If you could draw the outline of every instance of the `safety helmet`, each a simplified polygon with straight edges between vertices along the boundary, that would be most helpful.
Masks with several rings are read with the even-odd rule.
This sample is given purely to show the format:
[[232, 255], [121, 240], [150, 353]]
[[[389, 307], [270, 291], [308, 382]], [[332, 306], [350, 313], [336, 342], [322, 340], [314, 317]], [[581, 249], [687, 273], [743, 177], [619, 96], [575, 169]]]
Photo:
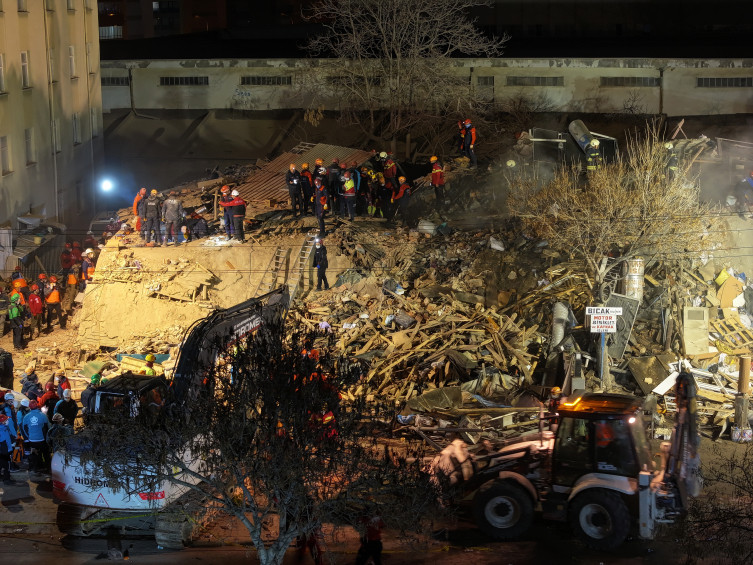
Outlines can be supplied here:
[[289, 166], [289, 168], [292, 172], [293, 169], [294, 171], [296, 167], [294, 163], [291, 163]]
[[439, 160], [437, 156], [431, 156], [430, 159], [430, 163], [434, 163]]
[[27, 398], [23, 398], [20, 402], [21, 406], [29, 408], [30, 400]]
[[70, 249], [72, 246], [70, 245], [72, 244], [68, 242], [64, 244], [66, 249]]
[[233, 190], [231, 194], [231, 195], [235, 197], [239, 196], [239, 192], [237, 190]]
[[366, 166], [362, 166], [360, 169], [361, 172], [366, 173], [368, 172], [368, 168]]
[[56, 283], [58, 280], [56, 276], [54, 275], [53, 274], [50, 278], [50, 282], [52, 283]]
[[96, 373], [92, 375], [90, 380], [91, 384], [99, 384], [99, 383], [101, 379], [101, 375], [98, 373]]
[[41, 280], [45, 280], [47, 277], [45, 273], [41, 273], [38, 275], [38, 279]]
[[668, 151], [669, 150], [673, 149], [673, 144], [671, 142], [667, 142], [666, 144], [665, 142], [665, 147]]
[[74, 241], [72, 245], [75, 248], [80, 248], [80, 243], [76, 241]]
[[309, 168], [309, 164], [307, 163], [302, 163], [301, 168], [303, 170], [307, 170]]
[[45, 391], [50, 391], [54, 390], [54, 384], [51, 382], [49, 382], [45, 384]]
[[467, 119], [464, 121], [464, 125], [471, 125], [472, 123], [473, 122], [469, 119]]
[[32, 410], [38, 409], [39, 408], [39, 404], [37, 400], [31, 400], [29, 404], [29, 408]]
[[85, 255], [92, 254], [93, 252], [93, 250], [91, 248], [87, 248], [84, 252]]
[[152, 354], [150, 353], [145, 356], [145, 360], [148, 362], [154, 362], [156, 361], [156, 357]]
[[39, 288], [37, 284], [32, 284], [30, 287], [31, 290], [34, 291], [39, 290]]
[[68, 399], [71, 398], [71, 389], [64, 389], [63, 392], [63, 397], [64, 399]]
[[8, 416], [4, 414], [0, 414], [0, 424], [5, 424], [9, 418], [8, 417]]
[[511, 159], [506, 162], [506, 166], [510, 168], [514, 168], [516, 166], [516, 162], [513, 160]]
[[157, 195], [158, 193], [159, 192], [155, 189], [152, 189], [150, 194], [153, 195]]
[[230, 189], [228, 185], [223, 185], [221, 188], [221, 192], [223, 193], [227, 193], [230, 192]]
[[402, 183], [406, 182], [406, 177], [402, 176], [401, 175], [398, 179], [398, 182]]
[[102, 378], [100, 382], [100, 385], [105, 385], [108, 381], [108, 379], [106, 378]]
[[318, 157], [315, 161], [315, 164], [318, 165], [322, 165], [323, 163], [323, 159], [319, 158]]
[[19, 266], [17, 266], [13, 269], [16, 271], [21, 271], [21, 267]]
[[7, 392], [4, 397], [4, 400], [7, 401], [13, 401], [15, 397], [14, 396], [12, 392]]
[[591, 146], [593, 147], [597, 147], [601, 144], [600, 143], [598, 139], [592, 139], [590, 143]]
[[381, 153], [380, 151], [379, 157], [382, 159], [386, 159], [387, 157], [387, 153], [383, 151]]
[[562, 392], [560, 387], [559, 387], [556, 386], [551, 389], [551, 394], [555, 395], [557, 394], [561, 394], [561, 392]]

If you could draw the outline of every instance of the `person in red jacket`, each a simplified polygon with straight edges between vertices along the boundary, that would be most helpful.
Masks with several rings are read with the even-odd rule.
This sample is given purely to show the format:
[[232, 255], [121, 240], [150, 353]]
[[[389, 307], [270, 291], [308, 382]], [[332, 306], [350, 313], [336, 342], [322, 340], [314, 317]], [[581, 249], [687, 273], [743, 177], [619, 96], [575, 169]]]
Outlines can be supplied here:
[[66, 243], [60, 257], [60, 261], [62, 272], [62, 279], [67, 281], [67, 276], [75, 263], [73, 255], [71, 251], [72, 247], [70, 243]]
[[234, 235], [237, 240], [243, 242], [244, 240], [244, 231], [243, 222], [245, 218], [247, 202], [241, 198], [237, 190], [233, 190], [231, 194], [233, 199], [227, 202], [220, 202], [221, 206], [230, 209], [230, 214], [232, 215]]
[[477, 166], [477, 162], [474, 148], [476, 141], [476, 131], [470, 119], [466, 119], [464, 122], [464, 128], [463, 149], [462, 154], [470, 159], [470, 168], [474, 168]]
[[142, 187], [136, 195], [133, 202], [133, 214], [136, 219], [136, 223], [135, 227], [136, 231], [140, 232], [142, 228], [142, 224], [140, 215], [138, 209], [138, 205], [141, 199], [146, 198], [147, 188]]
[[431, 173], [431, 185], [434, 189], [437, 203], [437, 209], [441, 209], [445, 199], [444, 187], [445, 183], [443, 166], [438, 161], [438, 156], [431, 156], [430, 161], [432, 166]]
[[397, 186], [397, 179], [398, 175], [397, 170], [397, 165], [393, 158], [391, 154], [389, 154], [385, 162], [383, 175], [384, 175], [386, 181], [389, 182], [395, 186]]
[[74, 263], [81, 263], [82, 259], [82, 252], [80, 242], [74, 241], [72, 245], [72, 248], [71, 252], [74, 259]]
[[36, 337], [41, 336], [44, 320], [44, 316], [45, 308], [44, 303], [40, 295], [40, 290], [37, 284], [31, 284], [31, 292], [28, 298], [28, 306], [31, 317], [29, 327], [29, 339], [34, 339], [35, 328], [37, 331]]
[[393, 217], [399, 213], [404, 224], [406, 220], [405, 215], [410, 194], [410, 186], [404, 176], [398, 178], [399, 185], [397, 189], [393, 189], [391, 201], [393, 205], [394, 213]]

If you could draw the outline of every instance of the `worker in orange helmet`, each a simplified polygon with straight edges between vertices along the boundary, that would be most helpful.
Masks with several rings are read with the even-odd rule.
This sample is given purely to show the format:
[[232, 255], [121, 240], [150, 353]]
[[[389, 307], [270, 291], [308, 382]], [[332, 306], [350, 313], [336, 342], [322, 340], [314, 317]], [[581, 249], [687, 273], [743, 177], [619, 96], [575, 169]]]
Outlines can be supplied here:
[[139, 213], [139, 203], [142, 199], [146, 198], [147, 190], [146, 188], [142, 187], [137, 193], [134, 199], [133, 204], [133, 215], [136, 217], [135, 230], [141, 232], [142, 226], [141, 217]]
[[436, 200], [436, 205], [438, 210], [442, 208], [445, 198], [445, 188], [444, 167], [439, 163], [437, 155], [430, 158], [431, 168], [431, 185], [434, 189]]
[[463, 123], [464, 134], [463, 141], [463, 156], [470, 158], [470, 168], [475, 168], [477, 165], [477, 161], [475, 152], [476, 134], [476, 130], [470, 119], [466, 119]]
[[285, 180], [289, 193], [291, 208], [294, 218], [297, 218], [299, 214], [303, 215], [302, 197], [300, 179], [300, 173], [297, 171], [295, 163], [291, 163], [285, 176]]
[[[227, 239], [228, 241], [232, 239], [234, 235], [234, 228], [232, 214], [232, 208], [224, 206], [223, 218]], [[220, 204], [229, 202], [234, 199], [231, 194], [230, 187], [227, 185], [223, 185], [221, 189]]]
[[[302, 208], [301, 215], [307, 215], [312, 196], [313, 196], [314, 184], [314, 178], [309, 168], [309, 163], [303, 163], [301, 167], [300, 176], [300, 184], [302, 195]], [[311, 213], [314, 214], [314, 207], [312, 204], [311, 209]]]
[[49, 332], [52, 327], [53, 317], [56, 318], [61, 328], [65, 330], [66, 324], [66, 320], [62, 313], [61, 300], [62, 298], [59, 289], [57, 285], [58, 281], [56, 276], [52, 275], [49, 280], [49, 286], [45, 294], [45, 302], [47, 306], [47, 328]]

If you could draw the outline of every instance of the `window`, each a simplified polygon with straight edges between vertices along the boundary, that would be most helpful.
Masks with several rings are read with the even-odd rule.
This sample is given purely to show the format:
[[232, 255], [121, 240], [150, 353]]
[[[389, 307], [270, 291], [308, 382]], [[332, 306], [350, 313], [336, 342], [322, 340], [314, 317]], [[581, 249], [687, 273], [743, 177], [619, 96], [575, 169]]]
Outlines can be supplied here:
[[71, 78], [77, 78], [76, 66], [75, 57], [75, 47], [71, 45], [68, 48], [69, 70]]
[[129, 86], [129, 76], [101, 76], [101, 86]]
[[561, 420], [555, 441], [554, 478], [556, 484], [568, 486], [573, 484], [577, 478], [592, 469], [591, 437], [591, 425], [587, 420], [567, 417]]
[[485, 86], [490, 87], [494, 86], [494, 76], [478, 76], [477, 78], [477, 82], [478, 86]]
[[738, 88], [753, 87], [753, 77], [732, 77], [706, 78], [698, 77], [696, 86], [700, 88], [726, 88], [724, 87]]
[[52, 121], [53, 146], [55, 152], [57, 153], [61, 151], [60, 126], [60, 122], [58, 118], [57, 118]]
[[659, 77], [600, 77], [600, 87], [659, 87], [661, 83]]
[[508, 76], [506, 84], [508, 86], [564, 86], [564, 76]]
[[271, 86], [292, 85], [292, 76], [242, 76], [240, 85], [267, 86]]
[[636, 476], [640, 470], [632, 447], [630, 426], [626, 420], [601, 420], [594, 423], [596, 451], [595, 449], [597, 472], [612, 473], [624, 476]]
[[72, 117], [72, 122], [73, 144], [77, 145], [81, 143], [80, 113], [74, 113]]
[[5, 175], [11, 172], [10, 153], [8, 138], [7, 136], [0, 136], [0, 172]]
[[28, 51], [22, 51], [20, 55], [21, 57], [21, 70], [22, 88], [30, 88], [29, 58], [29, 54]]
[[160, 77], [160, 86], [209, 86], [208, 76], [189, 76], [187, 77]]
[[3, 54], [0, 54], [0, 93], [4, 93], [5, 91], [5, 80], [4, 61]]
[[25, 150], [26, 164], [29, 165], [36, 163], [35, 152], [33, 134], [33, 128], [26, 128], [25, 131]]
[[121, 39], [123, 34], [123, 26], [119, 25], [112, 26], [99, 26], [99, 35], [100, 39], [104, 40], [111, 39]]
[[17, 0], [18, 10], [20, 12], [27, 12], [27, 0]]

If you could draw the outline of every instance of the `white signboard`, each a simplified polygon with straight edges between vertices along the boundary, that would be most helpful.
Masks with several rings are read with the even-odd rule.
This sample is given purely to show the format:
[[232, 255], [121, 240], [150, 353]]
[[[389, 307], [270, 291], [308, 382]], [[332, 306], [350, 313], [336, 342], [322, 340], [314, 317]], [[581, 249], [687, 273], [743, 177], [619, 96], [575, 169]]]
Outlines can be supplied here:
[[593, 314], [590, 318], [590, 329], [591, 333], [616, 333], [617, 315], [613, 314]]
[[622, 315], [622, 307], [586, 307], [586, 315], [590, 316], [604, 314], [618, 315]]

